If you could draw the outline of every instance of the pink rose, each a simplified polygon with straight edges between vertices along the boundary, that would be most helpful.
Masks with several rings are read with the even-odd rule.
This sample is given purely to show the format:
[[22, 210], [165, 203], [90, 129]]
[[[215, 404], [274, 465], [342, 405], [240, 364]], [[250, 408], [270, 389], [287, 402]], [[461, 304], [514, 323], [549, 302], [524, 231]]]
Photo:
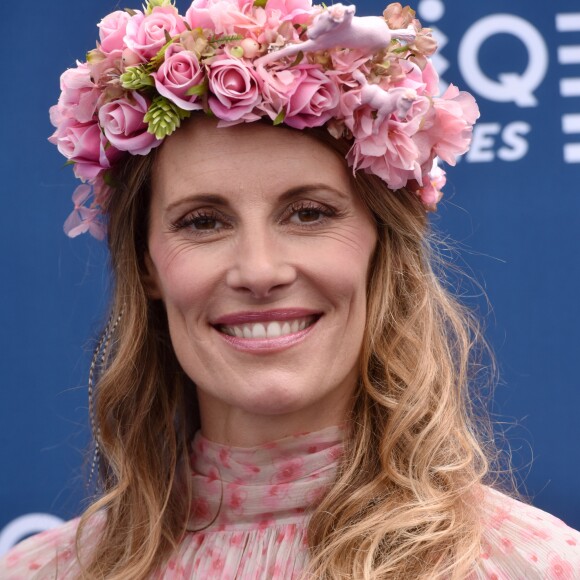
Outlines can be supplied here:
[[139, 12], [128, 21], [124, 41], [127, 47], [147, 60], [155, 56], [166, 43], [166, 32], [172, 37], [178, 35], [186, 30], [184, 23], [176, 8], [172, 6], [165, 6], [161, 7], [155, 7], [149, 16]]
[[152, 74], [158, 92], [181, 108], [189, 111], [202, 109], [202, 105], [197, 101], [199, 96], [186, 94], [190, 88], [202, 83], [204, 79], [204, 73], [194, 53], [184, 49], [181, 45], [174, 44], [169, 46], [165, 54], [165, 60], [157, 72]]
[[124, 44], [123, 39], [126, 33], [127, 24], [131, 17], [126, 11], [115, 11], [103, 18], [98, 25], [99, 29], [100, 43], [102, 52], [109, 53], [115, 50], [124, 50]]
[[253, 121], [259, 119], [260, 115], [253, 113], [254, 108], [261, 102], [260, 82], [254, 71], [241, 60], [223, 54], [212, 59], [208, 67], [208, 74], [209, 88], [212, 94], [209, 99], [209, 105], [213, 113], [220, 119], [227, 122], [246, 121]]
[[82, 124], [78, 124], [72, 119], [67, 119], [58, 126], [57, 131], [48, 139], [51, 143], [55, 144], [62, 155], [75, 162], [74, 169], [75, 175], [84, 181], [93, 180], [102, 170], [111, 167], [111, 162], [116, 156], [117, 151], [113, 148], [105, 149], [106, 142], [96, 121]]
[[77, 67], [72, 69], [67, 69], [61, 76], [60, 80], [61, 94], [59, 98], [58, 104], [60, 111], [63, 116], [73, 118], [80, 123], [86, 123], [92, 120], [94, 115], [99, 97], [101, 92], [91, 79], [91, 73], [90, 69], [86, 63], [78, 63]]
[[260, 67], [258, 73], [262, 77], [264, 84], [263, 89], [265, 97], [263, 108], [273, 120], [283, 108], [285, 112], [284, 123], [299, 130], [308, 127], [321, 126], [333, 116], [339, 105], [340, 94], [337, 84], [315, 65], [306, 64], [279, 71], [267, 71]]
[[237, 3], [227, 0], [194, 0], [185, 15], [185, 20], [192, 29], [199, 28], [214, 30], [213, 31], [216, 36], [235, 34], [246, 28], [254, 28], [257, 24], [253, 14], [253, 1], [237, 2]]
[[108, 141], [116, 148], [121, 151], [127, 151], [134, 155], [146, 155], [154, 148], [160, 145], [162, 141], [157, 139], [154, 135], [148, 132], [148, 125], [143, 120], [149, 106], [148, 101], [136, 91], [131, 94], [133, 100], [121, 99], [109, 102], [101, 107], [99, 111], [99, 122]]

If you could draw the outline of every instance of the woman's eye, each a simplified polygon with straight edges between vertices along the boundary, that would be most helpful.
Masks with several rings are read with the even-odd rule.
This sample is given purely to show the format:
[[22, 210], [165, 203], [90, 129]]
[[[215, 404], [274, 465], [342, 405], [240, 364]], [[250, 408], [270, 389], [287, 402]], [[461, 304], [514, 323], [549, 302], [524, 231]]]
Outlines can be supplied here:
[[290, 222], [297, 224], [307, 224], [320, 222], [331, 215], [332, 215], [332, 211], [319, 207], [297, 207], [292, 209], [292, 213], [289, 219]]
[[192, 229], [201, 230], [211, 230], [218, 229], [223, 226], [222, 222], [215, 218], [211, 217], [196, 217], [191, 220], [189, 225]]
[[192, 232], [214, 232], [222, 230], [226, 227], [226, 223], [216, 215], [208, 214], [192, 214], [185, 217], [178, 221], [173, 228], [175, 230], [188, 230]]
[[295, 213], [298, 221], [303, 223], [308, 222], [313, 222], [319, 220], [322, 214], [321, 210], [315, 209], [310, 208], [308, 209], [301, 209]]

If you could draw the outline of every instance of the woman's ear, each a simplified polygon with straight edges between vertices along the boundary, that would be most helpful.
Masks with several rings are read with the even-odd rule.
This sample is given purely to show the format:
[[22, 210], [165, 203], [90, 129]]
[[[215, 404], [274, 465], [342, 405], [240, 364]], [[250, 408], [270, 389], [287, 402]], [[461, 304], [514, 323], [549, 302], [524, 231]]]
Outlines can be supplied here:
[[143, 286], [148, 298], [154, 300], [162, 300], [163, 296], [161, 291], [156, 268], [150, 255], [148, 250], [146, 250], [144, 256], [144, 261], [145, 271], [142, 280]]

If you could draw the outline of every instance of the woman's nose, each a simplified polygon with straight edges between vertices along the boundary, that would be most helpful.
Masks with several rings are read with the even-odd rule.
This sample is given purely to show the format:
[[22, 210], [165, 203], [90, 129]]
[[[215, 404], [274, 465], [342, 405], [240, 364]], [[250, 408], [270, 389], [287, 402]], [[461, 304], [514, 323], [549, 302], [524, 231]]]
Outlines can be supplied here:
[[288, 251], [283, 242], [273, 233], [264, 228], [254, 227], [240, 234], [234, 250], [234, 257], [226, 277], [226, 281], [229, 286], [237, 290], [244, 290], [258, 298], [269, 297], [273, 291], [283, 288], [291, 284], [296, 278], [296, 268], [288, 261]]

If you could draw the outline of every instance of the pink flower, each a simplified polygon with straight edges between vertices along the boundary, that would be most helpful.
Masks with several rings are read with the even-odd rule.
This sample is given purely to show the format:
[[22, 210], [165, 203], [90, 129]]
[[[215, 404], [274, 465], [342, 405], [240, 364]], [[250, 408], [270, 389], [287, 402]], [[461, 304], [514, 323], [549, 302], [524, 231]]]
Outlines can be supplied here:
[[208, 67], [208, 75], [209, 87], [212, 94], [209, 99], [209, 105], [213, 113], [220, 119], [227, 122], [246, 121], [256, 121], [260, 116], [252, 112], [261, 101], [260, 84], [255, 72], [241, 60], [223, 54], [212, 59]]
[[285, 114], [284, 123], [299, 130], [308, 127], [321, 126], [334, 115], [339, 105], [340, 95], [337, 84], [315, 65], [306, 64], [279, 71], [267, 71], [262, 67], [258, 67], [258, 73], [263, 81], [263, 90], [265, 97], [262, 109], [274, 120], [284, 108]]
[[405, 28], [414, 22], [415, 14], [413, 10], [407, 5], [404, 9], [399, 2], [389, 4], [382, 14], [391, 29], [400, 29]]
[[127, 24], [131, 18], [127, 12], [123, 11], [115, 11], [103, 18], [98, 25], [99, 31], [101, 50], [107, 54], [115, 50], [122, 50], [124, 47], [123, 39], [126, 32]]
[[[402, 60], [397, 63], [401, 71], [399, 78], [392, 81], [392, 86], [408, 88], [416, 91], [420, 95], [426, 94], [427, 86], [427, 82], [432, 83], [432, 77], [429, 70], [426, 77], [425, 77], [422, 69], [415, 63], [409, 60]], [[383, 88], [390, 88], [388, 85]], [[438, 86], [436, 92], [438, 94]]]
[[127, 151], [134, 155], [145, 155], [163, 142], [147, 131], [148, 125], [143, 120], [149, 105], [148, 101], [136, 91], [131, 95], [134, 100], [120, 99], [104, 104], [99, 111], [99, 121], [106, 137], [111, 144], [120, 151]]
[[428, 60], [426, 65], [422, 72], [423, 81], [425, 85], [425, 90], [424, 94], [431, 96], [435, 96], [439, 94], [439, 76], [434, 66], [430, 60]]
[[158, 52], [166, 43], [166, 32], [172, 37], [178, 35], [186, 30], [185, 25], [175, 6], [156, 6], [149, 16], [139, 12], [128, 21], [124, 41], [127, 47], [147, 60], [155, 56]]
[[417, 192], [422, 202], [428, 209], [435, 210], [437, 204], [442, 197], [442, 190], [446, 183], [446, 172], [438, 166], [435, 160], [431, 172], [427, 175], [423, 176], [423, 182], [424, 186], [419, 188]]
[[246, 28], [253, 28], [257, 25], [253, 12], [253, 2], [247, 0], [243, 1], [234, 2], [226, 0], [194, 0], [185, 15], [185, 20], [192, 29], [198, 28], [209, 29], [213, 31], [215, 36], [235, 34]]
[[354, 143], [347, 155], [347, 161], [355, 169], [364, 169], [380, 177], [386, 182], [391, 189], [399, 189], [405, 186], [409, 180], [413, 179], [422, 182], [422, 169], [419, 161], [421, 153], [414, 139], [420, 125], [420, 118], [416, 117], [406, 122], [401, 122], [393, 118], [386, 118], [381, 125], [377, 126], [374, 115], [374, 111], [367, 105], [355, 110], [352, 116], [345, 119], [345, 123], [352, 133], [355, 139]]
[[318, 13], [318, 9], [313, 12], [312, 3], [310, 0], [268, 0], [265, 7], [266, 12], [269, 16], [275, 14], [282, 21], [286, 21], [290, 20], [293, 24], [303, 24], [310, 21], [315, 14]]
[[351, 76], [352, 71], [361, 67], [364, 63], [368, 61], [368, 52], [361, 49], [338, 49], [329, 52], [332, 63], [332, 68], [339, 77], [344, 77], [344, 79], [355, 85], [357, 84]]
[[61, 94], [57, 105], [60, 111], [64, 116], [73, 118], [80, 123], [85, 123], [92, 120], [101, 92], [91, 79], [91, 73], [90, 69], [86, 63], [78, 63], [76, 68], [66, 70], [61, 76], [60, 80]]
[[201, 84], [204, 79], [204, 73], [194, 53], [184, 49], [181, 45], [174, 44], [169, 46], [165, 54], [165, 60], [157, 72], [152, 74], [158, 92], [181, 108], [188, 111], [202, 109], [202, 105], [198, 101], [198, 95], [187, 96], [187, 91], [192, 87]]
[[77, 187], [72, 196], [74, 206], [73, 210], [64, 223], [63, 228], [66, 235], [73, 238], [83, 233], [89, 232], [95, 238], [101, 240], [105, 238], [105, 228], [101, 220], [102, 215], [100, 210], [96, 207], [86, 207], [86, 202], [89, 201], [92, 191], [92, 186], [84, 184]]
[[426, 118], [420, 133], [417, 137], [417, 141], [423, 150], [433, 150], [434, 154], [451, 165], [455, 165], [457, 156], [465, 153], [468, 149], [471, 142], [473, 125], [479, 116], [479, 110], [474, 98], [469, 93], [461, 92], [451, 84], [444, 95], [440, 98], [434, 99], [432, 112]]
[[[119, 92], [119, 98], [124, 91], [118, 82], [118, 78], [124, 71], [125, 64], [123, 57], [123, 51], [118, 49], [106, 53], [98, 49], [96, 49], [88, 53], [88, 66], [90, 70], [90, 76], [93, 81], [99, 88], [102, 94], [106, 91], [106, 97], [99, 100], [110, 100], [109, 92]], [[137, 62], [141, 62], [140, 56]]]
[[74, 170], [76, 176], [84, 181], [94, 179], [102, 170], [110, 167], [110, 160], [114, 158], [116, 150], [105, 151], [105, 141], [97, 121], [81, 124], [77, 123], [72, 119], [67, 119], [58, 126], [54, 134], [49, 138], [49, 142], [55, 144], [61, 154], [75, 163]]
[[391, 189], [399, 189], [405, 186], [409, 180], [415, 180], [422, 186], [422, 176], [430, 171], [434, 155], [430, 149], [422, 149], [417, 142], [417, 135], [430, 108], [430, 101], [425, 96], [415, 100], [408, 111], [404, 122], [391, 115], [384, 118], [377, 117], [375, 109], [368, 105], [361, 105], [361, 90], [352, 90], [341, 95], [341, 108], [345, 124], [354, 137], [354, 143], [347, 155], [347, 160], [354, 169], [364, 169], [382, 178]]

